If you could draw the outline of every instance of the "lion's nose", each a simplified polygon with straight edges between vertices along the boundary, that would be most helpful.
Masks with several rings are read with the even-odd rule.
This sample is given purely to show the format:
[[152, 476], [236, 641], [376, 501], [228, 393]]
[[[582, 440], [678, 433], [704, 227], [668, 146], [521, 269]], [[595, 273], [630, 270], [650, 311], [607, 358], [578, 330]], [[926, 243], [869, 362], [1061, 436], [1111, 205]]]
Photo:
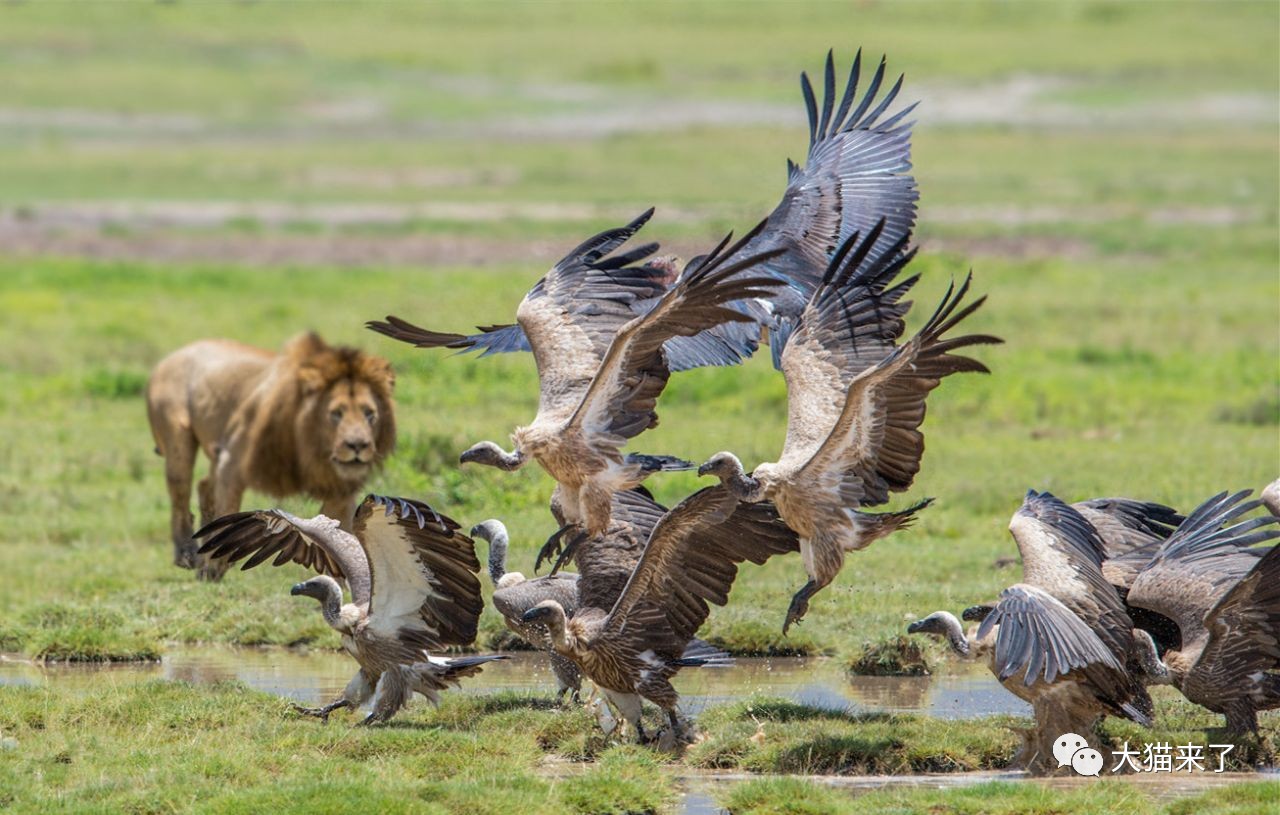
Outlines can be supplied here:
[[361, 440], [348, 440], [343, 443], [353, 452], [358, 454], [369, 448], [370, 444], [369, 442]]

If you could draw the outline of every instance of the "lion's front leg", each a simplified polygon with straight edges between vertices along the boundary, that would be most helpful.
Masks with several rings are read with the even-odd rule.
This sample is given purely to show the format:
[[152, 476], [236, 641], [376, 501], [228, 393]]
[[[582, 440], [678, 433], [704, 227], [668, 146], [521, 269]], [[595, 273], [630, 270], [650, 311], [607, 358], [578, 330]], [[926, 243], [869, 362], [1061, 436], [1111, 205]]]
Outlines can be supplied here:
[[[214, 471], [211, 475], [212, 483], [212, 502], [215, 517], [221, 517], [239, 511], [246, 486], [239, 477], [237, 463], [225, 448], [219, 455]], [[220, 581], [229, 567], [229, 563], [224, 559], [200, 555], [197, 565], [197, 579], [214, 582]]]
[[357, 497], [356, 493], [344, 496], [324, 499], [319, 513], [339, 522], [341, 528], [351, 533], [353, 524]]

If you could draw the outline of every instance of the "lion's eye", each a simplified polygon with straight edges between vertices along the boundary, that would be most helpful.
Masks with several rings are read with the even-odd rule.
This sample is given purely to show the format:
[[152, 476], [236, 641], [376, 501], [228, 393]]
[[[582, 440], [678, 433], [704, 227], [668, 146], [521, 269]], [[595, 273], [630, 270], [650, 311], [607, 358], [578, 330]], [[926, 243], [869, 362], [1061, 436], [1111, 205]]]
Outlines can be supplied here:
[[363, 408], [364, 417], [369, 424], [372, 424], [376, 422], [377, 416], [376, 412], [370, 408]]
[[340, 422], [343, 416], [343, 408], [336, 408], [331, 410], [329, 416], [332, 423], [337, 424]]

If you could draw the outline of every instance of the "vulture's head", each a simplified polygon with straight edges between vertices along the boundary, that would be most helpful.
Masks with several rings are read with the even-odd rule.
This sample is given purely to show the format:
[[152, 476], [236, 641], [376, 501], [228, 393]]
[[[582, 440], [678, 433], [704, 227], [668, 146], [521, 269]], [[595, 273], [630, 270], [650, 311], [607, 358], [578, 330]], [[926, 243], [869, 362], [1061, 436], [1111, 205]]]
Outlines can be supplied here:
[[328, 602], [335, 594], [340, 602], [341, 598], [341, 587], [333, 578], [323, 575], [295, 584], [291, 590], [291, 596], [307, 596], [312, 597], [323, 603]]
[[504, 452], [496, 443], [489, 441], [482, 441], [463, 452], [460, 457], [460, 463], [464, 464], [471, 463], [483, 464], [489, 466], [504, 468], [506, 456]]
[[507, 529], [501, 521], [496, 519], [489, 519], [473, 526], [470, 532], [470, 537], [481, 539], [491, 544], [499, 540], [506, 541], [508, 537]]
[[906, 630], [910, 634], [924, 633], [946, 638], [957, 652], [968, 655], [969, 646], [960, 622], [952, 613], [944, 611], [937, 611], [922, 619], [911, 623]]
[[699, 476], [714, 475], [722, 481], [726, 481], [744, 474], [743, 466], [739, 458], [731, 452], [723, 451], [714, 455], [701, 465], [698, 470]]
[[525, 612], [520, 619], [525, 623], [533, 623], [552, 624], [558, 621], [563, 623], [565, 616], [565, 612], [561, 604], [554, 600], [543, 600]]

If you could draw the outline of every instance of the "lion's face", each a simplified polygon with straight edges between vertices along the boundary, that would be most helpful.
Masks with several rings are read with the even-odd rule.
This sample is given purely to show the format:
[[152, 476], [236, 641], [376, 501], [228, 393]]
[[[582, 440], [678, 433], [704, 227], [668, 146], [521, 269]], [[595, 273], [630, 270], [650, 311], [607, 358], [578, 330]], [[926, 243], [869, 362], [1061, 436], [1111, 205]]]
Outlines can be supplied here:
[[300, 365], [298, 374], [302, 400], [295, 429], [297, 450], [310, 492], [321, 494], [330, 489], [321, 487], [321, 482], [329, 482], [334, 491], [348, 491], [359, 486], [391, 451], [395, 442], [395, 422], [393, 397], [394, 377], [389, 364], [383, 359], [364, 355], [351, 349], [325, 349], [309, 355]]
[[326, 395], [323, 407], [332, 436], [330, 441], [331, 459], [336, 471], [346, 479], [365, 479], [377, 456], [378, 423], [383, 419], [383, 409], [370, 386], [366, 382], [346, 381], [335, 384]]

